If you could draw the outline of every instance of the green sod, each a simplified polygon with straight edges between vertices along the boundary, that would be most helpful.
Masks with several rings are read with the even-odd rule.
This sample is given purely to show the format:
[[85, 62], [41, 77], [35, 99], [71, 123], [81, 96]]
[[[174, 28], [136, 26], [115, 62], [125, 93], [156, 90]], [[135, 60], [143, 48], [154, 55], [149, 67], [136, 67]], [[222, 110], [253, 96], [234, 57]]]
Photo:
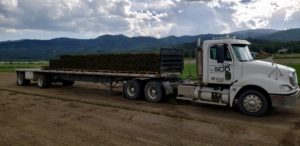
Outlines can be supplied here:
[[160, 55], [158, 54], [105, 54], [101, 55], [67, 55], [61, 56], [61, 58], [57, 60], [50, 60], [49, 66], [48, 69], [55, 69], [72, 70], [76, 69], [83, 70], [100, 70], [115, 71], [122, 72], [120, 71], [129, 72], [160, 72]]

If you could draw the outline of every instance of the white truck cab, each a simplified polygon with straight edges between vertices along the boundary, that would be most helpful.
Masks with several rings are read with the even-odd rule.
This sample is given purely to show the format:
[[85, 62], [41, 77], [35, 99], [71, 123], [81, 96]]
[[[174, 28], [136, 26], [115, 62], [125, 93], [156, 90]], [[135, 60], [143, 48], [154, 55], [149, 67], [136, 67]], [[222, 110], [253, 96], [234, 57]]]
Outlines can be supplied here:
[[297, 79], [296, 70], [292, 68], [274, 63], [256, 60], [253, 59], [249, 49], [250, 41], [227, 38], [226, 39], [212, 40], [208, 40], [203, 42], [202, 46], [197, 49], [196, 57], [197, 63], [197, 72], [200, 83], [192, 84], [185, 83], [178, 85], [178, 95], [177, 99], [188, 100], [203, 103], [213, 104], [233, 107], [236, 106], [240, 109], [242, 113], [253, 116], [261, 116], [267, 113], [271, 106], [293, 106], [299, 99], [299, 88]]

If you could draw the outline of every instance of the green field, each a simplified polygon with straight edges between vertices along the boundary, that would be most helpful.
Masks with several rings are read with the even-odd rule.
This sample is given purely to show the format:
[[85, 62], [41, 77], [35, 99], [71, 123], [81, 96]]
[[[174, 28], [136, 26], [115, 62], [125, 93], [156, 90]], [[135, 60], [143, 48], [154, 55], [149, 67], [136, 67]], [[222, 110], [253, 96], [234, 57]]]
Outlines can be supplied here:
[[291, 65], [287, 65], [289, 66], [295, 69], [296, 69], [297, 73], [298, 81], [300, 80], [300, 64], [293, 64]]
[[0, 62], [0, 72], [12, 72], [16, 69], [19, 68], [39, 68], [43, 66], [47, 66], [48, 64], [48, 62], [46, 61], [38, 61], [34, 62]]
[[196, 64], [194, 63], [190, 64], [185, 64], [184, 67], [183, 74], [182, 72], [181, 78], [186, 79], [197, 79], [196, 66]]
[[274, 59], [300, 59], [300, 54], [274, 54], [273, 58], [274, 56]]

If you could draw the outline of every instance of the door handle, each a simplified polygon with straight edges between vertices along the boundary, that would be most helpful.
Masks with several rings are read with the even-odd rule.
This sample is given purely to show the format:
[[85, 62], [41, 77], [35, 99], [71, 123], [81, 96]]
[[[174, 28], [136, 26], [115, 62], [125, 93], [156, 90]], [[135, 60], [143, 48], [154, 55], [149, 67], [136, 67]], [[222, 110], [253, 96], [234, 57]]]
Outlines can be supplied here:
[[225, 62], [224, 61], [222, 65], [225, 67], [229, 67], [231, 65], [229, 63]]

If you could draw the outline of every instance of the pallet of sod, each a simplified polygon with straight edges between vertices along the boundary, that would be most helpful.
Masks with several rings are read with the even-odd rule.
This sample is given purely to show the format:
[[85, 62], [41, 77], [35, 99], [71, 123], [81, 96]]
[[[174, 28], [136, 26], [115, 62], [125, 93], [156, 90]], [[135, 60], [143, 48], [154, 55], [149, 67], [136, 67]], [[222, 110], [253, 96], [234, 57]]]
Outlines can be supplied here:
[[93, 71], [97, 70], [102, 71], [127, 72], [160, 72], [160, 54], [156, 54], [152, 53], [154, 54], [113, 54], [91, 55], [64, 55], [59, 58], [61, 59], [54, 60], [50, 60], [49, 66], [48, 69], [74, 70], [82, 70]]

